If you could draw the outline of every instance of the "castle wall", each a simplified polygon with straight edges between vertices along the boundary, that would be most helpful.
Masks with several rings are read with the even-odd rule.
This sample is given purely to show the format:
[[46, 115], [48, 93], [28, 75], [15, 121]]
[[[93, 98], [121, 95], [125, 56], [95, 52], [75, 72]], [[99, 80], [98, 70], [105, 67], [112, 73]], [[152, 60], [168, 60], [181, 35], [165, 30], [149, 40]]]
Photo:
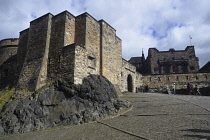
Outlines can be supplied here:
[[26, 56], [24, 63], [23, 68], [20, 75], [17, 86], [19, 89], [34, 90], [38, 89], [39, 88], [44, 85], [47, 77], [47, 67], [49, 48], [50, 39], [51, 25], [51, 20], [52, 16], [51, 14], [47, 14], [31, 22], [30, 25], [28, 41], [28, 45], [27, 48], [28, 48]]
[[148, 85], [152, 88], [156, 88], [157, 89], [161, 87], [173, 87], [175, 82], [176, 89], [186, 89], [187, 87], [187, 83], [189, 82], [193, 84], [194, 86], [197, 85], [198, 85], [198, 88], [205, 87], [206, 87], [210, 86], [210, 73], [192, 73], [188, 74], [177, 74], [159, 75], [147, 75], [142, 77], [143, 83], [144, 85]]
[[75, 35], [75, 43], [80, 44], [81, 46], [85, 45], [84, 46], [88, 52], [88, 58], [89, 63], [92, 63], [92, 66], [88, 65], [88, 71], [92, 73], [90, 74], [100, 74], [100, 25], [97, 20], [96, 20], [91, 16], [87, 13], [84, 13], [84, 14], [77, 16], [75, 22], [76, 20]]
[[49, 58], [48, 69], [48, 77], [49, 79], [53, 79], [53, 77], [56, 77], [61, 75], [60, 71], [61, 55], [62, 50], [64, 46], [67, 46], [74, 43], [75, 39], [75, 19], [73, 15], [66, 11], [63, 12], [57, 15], [52, 18], [52, 24], [50, 40]]
[[136, 67], [131, 64], [125, 60], [123, 58], [122, 63], [121, 79], [121, 81], [120, 88], [122, 92], [127, 91], [129, 91], [129, 84], [131, 87], [130, 92], [135, 92], [136, 88]]
[[7, 46], [18, 45], [19, 39], [17, 38], [7, 38], [9, 39], [4, 39], [0, 41], [0, 47], [3, 46]]
[[12, 56], [6, 60], [3, 64], [0, 65], [0, 90], [1, 88], [10, 87], [14, 87], [16, 85], [17, 81], [18, 74], [17, 74], [16, 70], [17, 64], [16, 59], [17, 55], [14, 55]]
[[[158, 51], [158, 50], [154, 48], [150, 48], [148, 53], [148, 57], [149, 69], [152, 75], [153, 74], [161, 74], [162, 68], [160, 67], [161, 63], [167, 63], [171, 65], [172, 66], [175, 64], [177, 67], [176, 69], [181, 73], [185, 72], [180, 70], [182, 65], [186, 66], [187, 71], [185, 73], [189, 72], [189, 73], [193, 72], [197, 72], [199, 68], [198, 62], [198, 58], [195, 55], [194, 47], [193, 46], [189, 46], [184, 50], [180, 51], [176, 51], [173, 49], [168, 50], [170, 51]], [[170, 73], [175, 73], [177, 72], [173, 72], [172, 67], [170, 67], [169, 68]], [[162, 74], [164, 74], [163, 72]]]
[[[84, 78], [86, 77], [90, 74], [88, 73], [92, 73], [88, 70], [92, 70], [87, 68], [89, 67], [93, 64], [90, 61], [89, 57], [88, 59], [88, 53], [86, 49], [87, 48], [85, 48], [81, 46], [77, 45], [75, 47], [75, 60], [74, 75], [74, 83], [77, 84], [82, 84], [83, 77]], [[94, 61], [93, 59], [92, 61]]]
[[65, 80], [70, 83], [74, 83], [74, 76], [75, 60], [75, 50], [76, 46], [75, 44], [71, 44], [71, 45], [66, 46], [63, 48], [61, 56], [58, 64], [59, 70], [56, 76], [56, 78], [61, 78]]
[[113, 82], [119, 85], [121, 85], [121, 77], [122, 63], [122, 41], [119, 37], [115, 36], [115, 44], [116, 46], [115, 51], [115, 55], [113, 52], [113, 56], [115, 56], [115, 64], [113, 64], [116, 70], [116, 80], [118, 81]]
[[100, 74], [106, 76], [114, 85], [119, 85], [122, 91], [136, 91], [136, 87], [142, 83], [137, 81], [141, 79], [141, 74], [136, 73], [136, 68], [123, 59], [122, 61], [121, 39], [116, 36], [116, 30], [104, 21], [98, 21], [87, 13], [75, 17], [67, 11], [65, 11], [55, 16], [47, 14], [35, 20], [30, 23], [30, 28], [20, 32], [20, 41], [19, 43], [20, 47], [18, 51], [18, 71], [19, 77], [17, 87], [19, 89], [23, 89], [32, 91], [38, 89], [44, 85], [48, 79], [50, 81], [56, 78], [61, 78], [71, 83], [78, 84], [82, 84], [82, 80], [90, 74]]
[[75, 43], [75, 18], [72, 14], [67, 11], [65, 11], [66, 20], [65, 22], [65, 26], [64, 35], [65, 33], [64, 40], [64, 46], [65, 46]]
[[12, 47], [0, 47], [0, 65], [1, 65], [7, 60], [11, 57], [17, 54], [17, 51], [18, 47], [16, 46]]
[[88, 70], [87, 72], [88, 64], [87, 60], [88, 61], [87, 57], [88, 55], [87, 50], [83, 47], [74, 43], [74, 44], [69, 45], [64, 47], [62, 51], [61, 59], [61, 63], [59, 64], [60, 70], [58, 76], [57, 74], [57, 78], [61, 78], [65, 80], [70, 83], [78, 84], [82, 84], [82, 82], [83, 78], [88, 76]]
[[2, 64], [8, 59], [13, 56], [17, 54], [18, 45], [19, 39], [15, 38], [8, 38], [10, 39], [5, 39], [0, 41], [0, 65]]
[[86, 16], [87, 15], [83, 14], [78, 16], [75, 18], [75, 43], [80, 44], [78, 45], [84, 46], [86, 43]]
[[101, 63], [100, 61], [101, 67], [100, 65], [101, 70], [101, 74], [105, 76], [107, 78], [114, 84], [119, 84], [120, 78], [120, 74], [122, 65], [121, 46], [121, 41], [117, 36], [116, 38], [116, 33], [115, 29], [105, 22], [106, 21], [101, 20], [100, 22], [101, 28]]
[[60, 66], [59, 66], [61, 54], [62, 49], [64, 46], [65, 27], [66, 17], [66, 12], [63, 12], [53, 17], [52, 18], [51, 32], [50, 39], [50, 44], [49, 55], [48, 62], [49, 60], [48, 67], [48, 78], [53, 79], [53, 77], [56, 77], [59, 73]]
[[89, 72], [91, 69], [92, 73], [90, 74], [100, 74], [100, 43], [100, 25], [97, 20], [96, 21], [93, 17], [86, 13], [86, 41], [85, 48], [87, 49], [88, 53], [88, 58], [89, 60], [91, 56], [91, 62], [94, 58], [94, 62], [95, 64], [90, 67], [88, 65]]
[[26, 56], [27, 50], [28, 39], [29, 33], [29, 29], [27, 29], [25, 30], [20, 32], [19, 39], [18, 49], [17, 54], [17, 65], [18, 73], [19, 75], [23, 66], [24, 61]]

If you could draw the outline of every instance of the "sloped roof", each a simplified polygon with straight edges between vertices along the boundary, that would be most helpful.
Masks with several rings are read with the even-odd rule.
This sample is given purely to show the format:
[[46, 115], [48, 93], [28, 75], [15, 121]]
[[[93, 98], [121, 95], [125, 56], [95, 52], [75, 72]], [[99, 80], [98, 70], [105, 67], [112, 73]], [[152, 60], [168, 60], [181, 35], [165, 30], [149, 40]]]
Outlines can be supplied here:
[[202, 72], [210, 72], [210, 61], [206, 63], [199, 71]]
[[131, 63], [142, 63], [142, 57], [131, 57], [129, 61]]

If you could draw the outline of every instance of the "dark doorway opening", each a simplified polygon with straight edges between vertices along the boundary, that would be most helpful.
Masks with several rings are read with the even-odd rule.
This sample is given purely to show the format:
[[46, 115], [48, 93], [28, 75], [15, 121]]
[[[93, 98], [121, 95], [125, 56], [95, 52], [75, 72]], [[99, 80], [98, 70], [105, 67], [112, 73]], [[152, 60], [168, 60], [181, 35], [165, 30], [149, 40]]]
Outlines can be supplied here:
[[133, 85], [132, 76], [129, 74], [127, 78], [127, 88], [129, 92], [133, 92]]

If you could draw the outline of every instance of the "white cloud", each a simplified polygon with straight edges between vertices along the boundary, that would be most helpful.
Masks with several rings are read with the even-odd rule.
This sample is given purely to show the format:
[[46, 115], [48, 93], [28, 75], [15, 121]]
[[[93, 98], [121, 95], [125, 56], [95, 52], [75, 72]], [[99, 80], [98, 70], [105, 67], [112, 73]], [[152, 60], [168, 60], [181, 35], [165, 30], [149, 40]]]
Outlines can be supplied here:
[[192, 44], [195, 45], [196, 53], [200, 60], [200, 64], [203, 65], [210, 60], [208, 56], [210, 52], [210, 7], [209, 9], [210, 1], [208, 0], [175, 0], [120, 0], [26, 0], [18, 0], [18, 2], [14, 0], [8, 0], [4, 1], [2, 0], [0, 7], [0, 17], [1, 21], [0, 32], [0, 40], [6, 38], [15, 37], [19, 37], [19, 32], [29, 27], [29, 22], [35, 18], [43, 15], [49, 12], [55, 15], [65, 10], [67, 10], [76, 16], [87, 11], [98, 20], [103, 19], [106, 21], [117, 30], [117, 36], [122, 39], [123, 47], [123, 57], [127, 59], [133, 56], [140, 56], [143, 47], [146, 55], [147, 55], [147, 49], [153, 47], [157, 47], [158, 50], [167, 50], [170, 48], [174, 48], [178, 50], [182, 50], [186, 48], [187, 45], [190, 45], [189, 35], [192, 35]]

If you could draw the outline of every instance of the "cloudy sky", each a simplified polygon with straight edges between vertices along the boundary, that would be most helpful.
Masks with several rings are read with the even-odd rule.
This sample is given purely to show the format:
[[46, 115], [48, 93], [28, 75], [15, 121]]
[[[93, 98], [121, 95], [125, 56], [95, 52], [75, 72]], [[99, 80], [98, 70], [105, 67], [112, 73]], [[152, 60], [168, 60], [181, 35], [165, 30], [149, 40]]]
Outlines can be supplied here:
[[141, 51], [143, 47], [146, 57], [149, 48], [157, 47], [156, 48], [161, 51], [165, 51], [175, 47], [175, 50], [184, 50], [186, 46], [191, 45], [189, 35], [192, 37], [191, 43], [195, 46], [196, 54], [200, 60], [200, 67], [202, 66], [210, 60], [210, 12], [210, 0], [0, 0], [0, 40], [7, 38], [14, 38], [19, 37], [19, 32], [29, 27], [29, 22], [49, 12], [55, 15], [67, 9], [71, 13], [76, 16], [86, 11], [98, 20], [103, 19], [117, 30], [117, 36], [122, 39], [123, 57], [128, 60], [131, 56], [141, 56]]

